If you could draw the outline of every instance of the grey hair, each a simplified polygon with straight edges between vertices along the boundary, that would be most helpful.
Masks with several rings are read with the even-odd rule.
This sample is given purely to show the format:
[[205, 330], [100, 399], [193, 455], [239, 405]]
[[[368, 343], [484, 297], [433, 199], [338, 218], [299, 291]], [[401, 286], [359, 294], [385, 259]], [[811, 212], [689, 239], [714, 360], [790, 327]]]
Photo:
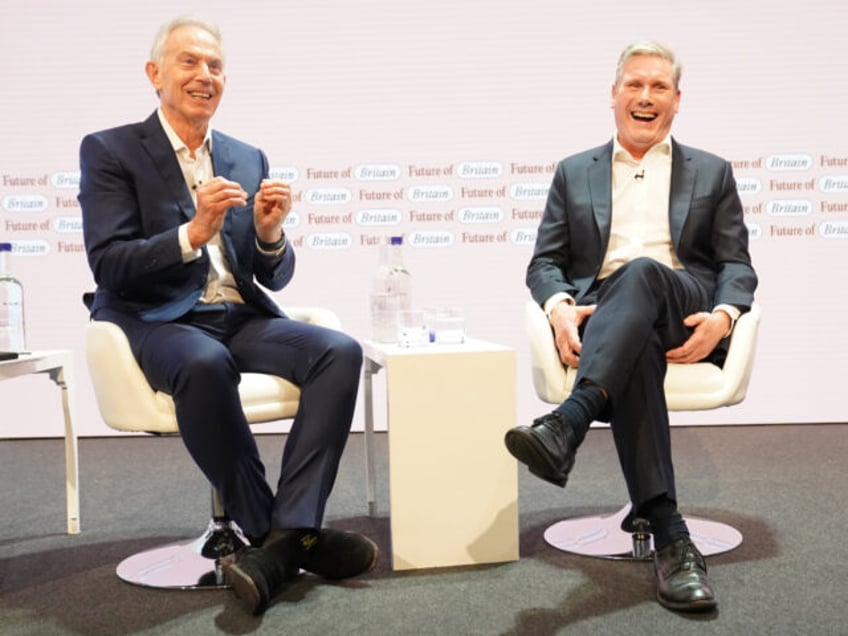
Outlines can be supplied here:
[[682, 72], [682, 66], [677, 60], [672, 50], [658, 42], [650, 40], [645, 40], [631, 44], [624, 49], [619, 57], [616, 69], [615, 84], [617, 88], [620, 84], [625, 64], [633, 57], [643, 55], [656, 56], [668, 61], [671, 64], [674, 81], [674, 89], [678, 90]]
[[224, 56], [224, 50], [222, 36], [219, 28], [215, 25], [198, 18], [190, 16], [181, 16], [161, 26], [154, 40], [150, 53], [150, 59], [161, 64], [163, 59], [165, 44], [170, 35], [176, 30], [183, 27], [197, 27], [209, 33], [216, 41], [222, 53], [222, 59]]

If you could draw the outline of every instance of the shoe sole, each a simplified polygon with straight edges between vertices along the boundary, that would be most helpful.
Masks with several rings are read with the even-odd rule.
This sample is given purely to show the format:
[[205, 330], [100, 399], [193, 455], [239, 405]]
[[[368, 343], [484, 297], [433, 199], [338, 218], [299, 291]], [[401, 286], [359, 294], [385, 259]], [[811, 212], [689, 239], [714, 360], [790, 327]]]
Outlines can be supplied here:
[[688, 603], [677, 603], [663, 599], [658, 593], [657, 596], [657, 601], [664, 607], [671, 610], [681, 612], [696, 612], [703, 613], [713, 611], [718, 605], [717, 601], [713, 600], [701, 600]]
[[366, 541], [370, 544], [373, 550], [373, 554], [371, 562], [368, 565], [360, 574], [363, 574], [372, 571], [376, 566], [378, 559], [379, 553], [379, 549], [377, 545], [372, 541], [366, 537]]
[[263, 611], [261, 595], [253, 579], [236, 564], [233, 564], [226, 568], [226, 580], [229, 585], [242, 606], [249, 612], [254, 615], [260, 614]]
[[549, 455], [528, 429], [510, 429], [505, 436], [505, 444], [511, 455], [521, 462], [528, 466], [529, 471], [536, 476], [562, 488], [566, 485], [570, 468], [564, 472], [558, 468]]
[[361, 538], [368, 543], [372, 550], [372, 556], [370, 561], [365, 567], [357, 569], [353, 571], [341, 573], [324, 571], [324, 568], [310, 568], [308, 562], [304, 567], [305, 570], [329, 580], [340, 580], [360, 575], [373, 570], [378, 562], [379, 550], [378, 546], [371, 540], [364, 536], [360, 535]]

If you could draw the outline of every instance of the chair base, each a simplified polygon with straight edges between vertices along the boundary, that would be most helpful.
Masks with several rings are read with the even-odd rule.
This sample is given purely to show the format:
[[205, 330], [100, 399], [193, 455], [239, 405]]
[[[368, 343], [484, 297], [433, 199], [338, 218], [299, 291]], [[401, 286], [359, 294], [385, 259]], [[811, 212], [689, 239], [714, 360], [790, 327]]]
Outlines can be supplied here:
[[247, 543], [238, 526], [227, 519], [213, 519], [204, 534], [196, 539], [184, 542], [178, 542], [145, 551], [126, 558], [118, 566], [116, 570], [118, 577], [129, 583], [145, 587], [175, 589], [221, 589], [229, 587], [224, 580], [223, 559]]
[[[594, 515], [567, 519], [554, 524], [545, 530], [544, 537], [547, 543], [560, 550], [581, 555], [612, 559], [637, 560], [651, 560], [653, 553], [649, 536], [641, 540], [635, 535], [621, 529], [621, 524], [630, 510], [631, 505], [627, 504], [617, 512], [609, 515]], [[692, 540], [704, 556], [719, 554], [735, 549], [742, 543], [742, 534], [734, 528], [726, 524], [696, 517], [684, 516]]]

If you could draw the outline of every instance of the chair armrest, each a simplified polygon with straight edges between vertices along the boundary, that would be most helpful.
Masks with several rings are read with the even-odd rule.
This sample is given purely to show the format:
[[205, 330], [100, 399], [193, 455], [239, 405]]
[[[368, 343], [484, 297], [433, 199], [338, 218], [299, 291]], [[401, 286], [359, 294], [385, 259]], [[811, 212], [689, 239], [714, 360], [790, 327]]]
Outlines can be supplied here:
[[733, 331], [727, 355], [722, 370], [728, 385], [735, 387], [733, 394], [728, 400], [728, 405], [739, 403], [745, 398], [754, 362], [758, 331], [762, 311], [760, 306], [754, 302], [748, 312], [742, 314], [737, 321]]
[[533, 384], [538, 397], [548, 403], [559, 404], [570, 394], [576, 375], [576, 369], [565, 367], [560, 359], [555, 343], [552, 330], [547, 318], [540, 306], [535, 301], [528, 301], [525, 306], [525, 327], [530, 347]]

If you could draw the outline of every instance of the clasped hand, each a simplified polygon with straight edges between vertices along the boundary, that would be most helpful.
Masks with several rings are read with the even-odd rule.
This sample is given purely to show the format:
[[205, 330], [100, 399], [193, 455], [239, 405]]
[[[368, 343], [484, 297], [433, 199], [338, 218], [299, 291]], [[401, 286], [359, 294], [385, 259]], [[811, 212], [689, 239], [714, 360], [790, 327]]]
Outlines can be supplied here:
[[566, 302], [560, 302], [554, 306], [549, 315], [550, 323], [554, 329], [555, 341], [562, 362], [566, 365], [574, 368], [578, 367], [579, 357], [582, 349], [582, 345], [579, 333], [579, 328], [586, 319], [594, 312], [596, 305], [572, 305]]
[[680, 346], [666, 352], [666, 358], [669, 363], [684, 364], [694, 363], [702, 360], [708, 356], [716, 346], [726, 335], [730, 328], [731, 322], [730, 317], [722, 311], [712, 312], [698, 312], [687, 316], [684, 320], [685, 325], [693, 329], [689, 338]]
[[[666, 352], [666, 358], [669, 363], [686, 364], [697, 362], [706, 358], [715, 347], [726, 335], [730, 327], [730, 317], [722, 311], [710, 312], [697, 312], [684, 318], [684, 324], [693, 329], [690, 337], [680, 346]], [[549, 318], [554, 331], [555, 341], [562, 363], [570, 367], [578, 367], [582, 345], [579, 333], [579, 326], [595, 311], [596, 305], [571, 305], [562, 301], [551, 310]]]
[[[247, 204], [248, 194], [238, 183], [218, 176], [196, 188], [197, 203], [195, 215], [190, 222], [188, 228], [188, 236], [192, 247], [196, 249], [209, 242], [222, 229], [227, 211], [234, 206], [243, 206]], [[282, 223], [292, 208], [292, 197], [290, 185], [280, 180], [264, 179], [254, 199], [253, 213], [255, 230], [258, 238], [268, 244], [279, 240]]]

